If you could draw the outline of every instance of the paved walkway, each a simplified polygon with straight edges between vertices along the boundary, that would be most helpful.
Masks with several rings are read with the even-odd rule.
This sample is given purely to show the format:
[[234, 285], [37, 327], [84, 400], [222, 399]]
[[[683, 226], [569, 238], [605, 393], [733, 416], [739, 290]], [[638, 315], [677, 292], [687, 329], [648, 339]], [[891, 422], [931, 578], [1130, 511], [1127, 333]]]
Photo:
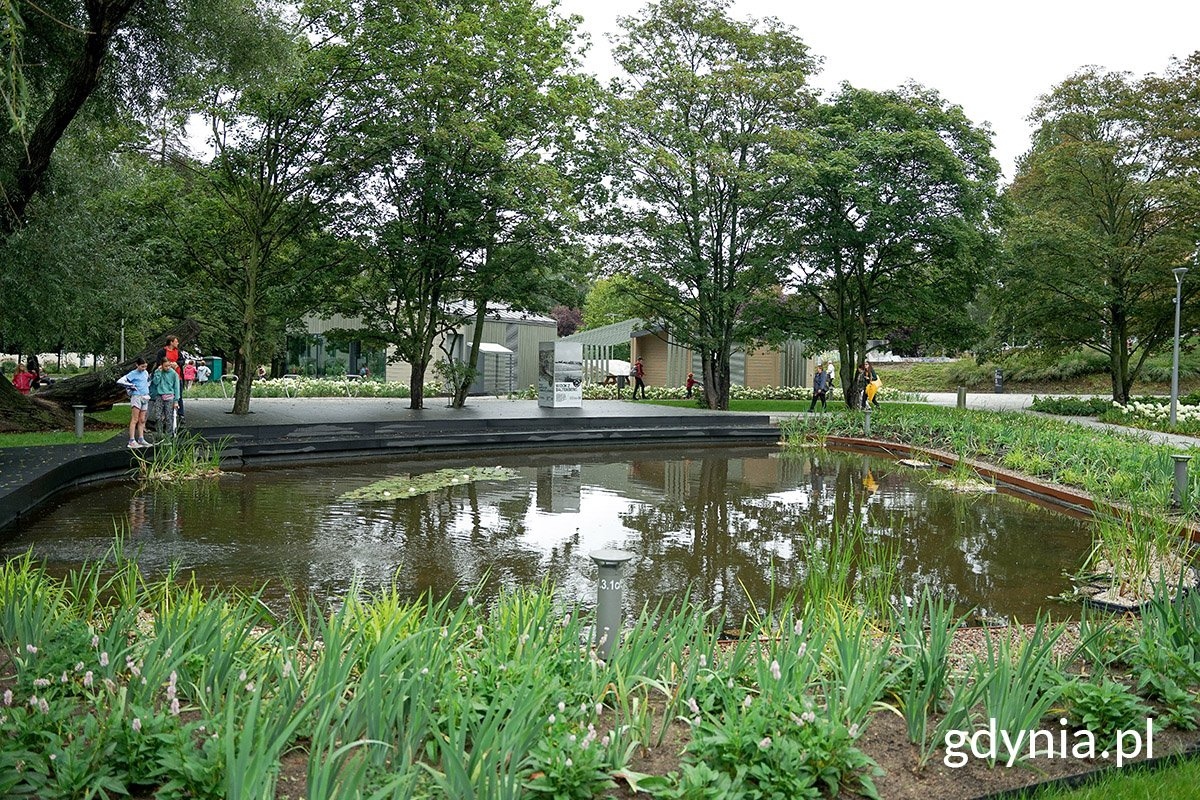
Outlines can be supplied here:
[[744, 416], [735, 412], [710, 412], [697, 408], [677, 408], [636, 401], [586, 400], [582, 408], [545, 409], [539, 407], [536, 400], [510, 400], [492, 397], [472, 397], [463, 409], [451, 409], [442, 398], [427, 398], [425, 409], [411, 410], [407, 399], [376, 398], [256, 398], [251, 400], [249, 416], [234, 416], [231, 412], [233, 399], [215, 398], [189, 399], [185, 401], [186, 421], [189, 428], [226, 428], [256, 425], [289, 425], [373, 422], [444, 422], [510, 419], [521, 420], [632, 418], [698, 416], [716, 413]]

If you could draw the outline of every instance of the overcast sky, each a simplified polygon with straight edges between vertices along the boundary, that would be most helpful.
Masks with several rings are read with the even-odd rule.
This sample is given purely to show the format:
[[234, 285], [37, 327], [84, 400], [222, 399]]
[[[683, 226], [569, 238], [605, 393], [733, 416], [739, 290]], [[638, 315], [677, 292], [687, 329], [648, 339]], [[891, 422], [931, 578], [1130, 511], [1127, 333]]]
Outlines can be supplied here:
[[[947, 100], [962, 106], [972, 121], [989, 123], [994, 133], [995, 153], [1007, 178], [1012, 178], [1015, 160], [1028, 148], [1031, 129], [1026, 119], [1038, 97], [1085, 64], [1141, 75], [1164, 70], [1171, 56], [1183, 57], [1200, 48], [1200, 3], [1195, 0], [1147, 0], [1123, 4], [1102, 0], [1010, 0], [1001, 3], [976, 0], [858, 0], [854, 2], [795, 0], [736, 0], [732, 14], [738, 18], [774, 16], [795, 27], [812, 52], [825, 60], [815, 85], [829, 91], [845, 81], [866, 89], [891, 89], [910, 79], [935, 89]], [[561, 0], [561, 10], [584, 17], [583, 29], [593, 40], [586, 67], [606, 79], [614, 74], [605, 33], [617, 31], [616, 17], [634, 14], [644, 6], [643, 0]]]

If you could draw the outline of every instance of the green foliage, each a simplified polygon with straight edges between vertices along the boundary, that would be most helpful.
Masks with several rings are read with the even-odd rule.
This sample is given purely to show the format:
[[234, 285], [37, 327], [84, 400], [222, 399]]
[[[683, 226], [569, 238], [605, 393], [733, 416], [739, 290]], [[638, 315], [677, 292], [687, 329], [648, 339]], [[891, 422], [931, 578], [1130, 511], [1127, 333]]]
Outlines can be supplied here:
[[608, 243], [602, 255], [610, 272], [630, 275], [627, 285], [638, 307], [652, 313], [647, 321], [664, 323], [674, 339], [713, 367], [704, 377], [710, 408], [727, 407], [732, 348], [781, 337], [783, 304], [777, 290], [790, 263], [777, 252], [777, 226], [791, 220], [783, 196], [784, 179], [777, 156], [778, 140], [797, 123], [795, 115], [812, 101], [807, 81], [817, 65], [795, 30], [773, 18], [745, 20], [732, 16], [729, 0], [681, 0], [648, 5], [640, 14], [619, 20], [623, 29], [613, 50], [614, 58], [629, 79], [617, 82], [601, 113], [592, 145], [599, 175], [592, 195], [602, 209], [598, 221]]
[[[981, 661], [981, 669], [990, 677], [981, 697], [984, 716], [995, 721], [998, 730], [1025, 731], [1039, 729], [1042, 719], [1060, 698], [1063, 690], [1055, 679], [1058, 674], [1055, 662], [1054, 647], [1067, 628], [1062, 625], [1052, 627], [1043, 619], [1039, 619], [1032, 631], [1004, 630], [996, 634], [986, 628], [987, 654]], [[1011, 763], [1026, 756], [1018, 747], [1011, 748], [1001, 744], [1000, 760]]]
[[735, 796], [746, 798], [819, 798], [823, 792], [837, 793], [844, 784], [853, 781], [865, 796], [878, 797], [870, 774], [875, 763], [854, 745], [859, 729], [817, 713], [813, 701], [804, 695], [767, 702], [735, 689], [723, 704], [728, 710], [721, 718], [705, 717], [694, 730], [684, 755], [686, 764], [703, 763], [729, 779]]
[[409, 475], [387, 478], [345, 493], [338, 499], [351, 500], [392, 501], [438, 491], [447, 487], [479, 481], [505, 481], [514, 479], [517, 475], [513, 470], [497, 467], [472, 467], [465, 469], [445, 469], [413, 476]]
[[910, 741], [923, 746], [928, 739], [928, 726], [931, 715], [942, 714], [950, 687], [950, 648], [955, 633], [966, 622], [964, 617], [956, 614], [953, 603], [940, 596], [935, 596], [926, 587], [918, 600], [902, 609], [897, 616], [898, 638], [907, 663], [897, 682], [897, 696]]
[[1097, 746], [1107, 749], [1115, 745], [1117, 730], [1137, 729], [1153, 711], [1122, 684], [1102, 676], [1097, 682], [1079, 679], [1067, 682], [1062, 692], [1071, 720], [1076, 726], [1087, 730], [1096, 736]]
[[151, 449], [134, 452], [137, 463], [136, 470], [140, 480], [147, 482], [159, 481], [164, 482], [217, 475], [220, 471], [221, 455], [228, 443], [227, 437], [211, 443], [196, 432], [184, 432], [172, 437], [164, 437], [157, 441]]
[[[994, 257], [995, 241], [990, 229], [997, 214], [999, 166], [991, 154], [991, 133], [970, 123], [961, 108], [941, 98], [934, 90], [914, 85], [880, 93], [845, 85], [835, 96], [813, 108], [809, 130], [795, 136], [782, 156], [792, 170], [789, 203], [796, 213], [785, 235], [799, 267], [794, 283], [808, 311], [800, 318], [811, 340], [836, 342], [842, 365], [859, 364], [867, 357], [867, 340], [905, 333], [910, 347], [948, 345], [956, 349], [980, 335], [966, 310]], [[848, 390], [855, 374], [845, 367], [840, 374], [843, 390]]]
[[[1163, 73], [1139, 78], [1088, 66], [1058, 85], [1040, 101], [1032, 116], [1039, 129], [1008, 193], [1015, 212], [1005, 229], [1008, 258], [1001, 272], [996, 295], [999, 329], [1013, 332], [1027, 342], [1054, 350], [1086, 346], [1107, 357], [1115, 401], [1126, 402], [1147, 356], [1166, 348], [1171, 341], [1175, 287], [1170, 270], [1192, 262], [1200, 203], [1192, 178], [1197, 165], [1195, 149], [1179, 145], [1195, 129], [1200, 103], [1193, 93], [1200, 57], [1171, 61]], [[1198, 287], [1194, 280], [1182, 285], [1183, 327], [1191, 330]]]
[[1104, 398], [1046, 397], [1035, 396], [1030, 405], [1030, 409], [1039, 412], [1065, 416], [1099, 416], [1112, 409], [1112, 401]]
[[[890, 406], [886, 414], [872, 415], [872, 433], [875, 438], [944, 450], [1083, 489], [1101, 500], [1163, 508], [1175, 473], [1170, 455], [1180, 451], [1177, 447], [1151, 444], [1133, 435], [1091, 430], [1065, 422], [1017, 413], [974, 412], [906, 404]], [[798, 445], [808, 437], [861, 435], [861, 414], [831, 413], [781, 420], [780, 427], [785, 439]]]
[[343, 96], [339, 122], [351, 139], [346, 146], [362, 159], [358, 181], [364, 186], [345, 225], [357, 243], [356, 274], [338, 298], [338, 307], [381, 335], [414, 370], [411, 407], [422, 408], [424, 373], [432, 361], [434, 342], [466, 322], [479, 310], [503, 302], [522, 309], [549, 309], [551, 298], [575, 299], [573, 279], [587, 262], [575, 240], [576, 196], [568, 177], [577, 121], [591, 114], [593, 83], [577, 73], [576, 19], [560, 15], [553, 6], [531, 0], [489, 0], [478, 2], [416, 0], [405, 5], [404, 13], [320, 3], [331, 37], [345, 42], [337, 50], [346, 68], [371, 74]]

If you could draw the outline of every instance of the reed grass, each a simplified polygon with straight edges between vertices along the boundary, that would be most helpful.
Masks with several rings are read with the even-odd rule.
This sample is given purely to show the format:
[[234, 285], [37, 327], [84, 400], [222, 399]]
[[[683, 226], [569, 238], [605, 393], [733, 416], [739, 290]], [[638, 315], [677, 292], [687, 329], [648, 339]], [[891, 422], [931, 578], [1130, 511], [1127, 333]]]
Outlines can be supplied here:
[[[717, 641], [726, 624], [688, 598], [639, 612], [605, 663], [590, 648], [590, 612], [561, 603], [551, 586], [507, 592], [485, 606], [470, 599], [404, 599], [394, 587], [372, 595], [353, 593], [335, 610], [306, 605], [279, 619], [255, 595], [205, 592], [177, 575], [149, 582], [119, 544], [105, 561], [54, 580], [28, 556], [0, 565], [0, 645], [8, 652], [12, 705], [0, 710], [0, 791], [51, 797], [117, 795], [121, 786], [164, 797], [271, 797], [286, 754], [303, 752], [310, 797], [591, 797], [615, 779], [683, 792], [707, 768], [707, 781], [736, 791], [828, 792], [851, 784], [870, 797], [872, 765], [857, 740], [886, 698], [899, 698], [926, 761], [949, 726], [968, 729], [982, 712], [1016, 729], [1032, 728], [1053, 701], [1058, 666], [1051, 652], [1061, 630], [1040, 623], [1024, 640], [998, 639], [966, 675], [949, 673], [946, 653], [958, 619], [952, 607], [926, 594], [891, 627], [823, 579], [846, 572], [833, 555], [811, 590], [774, 599], [734, 642]], [[637, 751], [660, 745], [685, 727], [699, 742], [680, 762], [681, 776], [640, 776], [627, 770]], [[1161, 608], [1146, 628], [1176, 655], [1196, 648], [1198, 609], [1181, 605]], [[94, 759], [78, 742], [111, 756]]]
[[133, 450], [137, 463], [136, 470], [139, 480], [146, 482], [167, 482], [219, 475], [222, 453], [227, 447], [229, 439], [224, 437], [214, 443], [193, 432], [183, 432], [176, 436], [161, 438], [150, 450]]

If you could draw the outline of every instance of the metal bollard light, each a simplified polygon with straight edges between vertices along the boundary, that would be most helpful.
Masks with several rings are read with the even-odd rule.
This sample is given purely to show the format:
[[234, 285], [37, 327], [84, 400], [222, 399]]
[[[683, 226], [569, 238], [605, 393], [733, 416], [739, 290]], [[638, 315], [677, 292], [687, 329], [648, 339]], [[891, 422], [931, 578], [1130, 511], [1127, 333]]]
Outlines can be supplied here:
[[75, 432], [76, 439], [82, 439], [84, 434], [84, 413], [87, 405], [73, 405], [74, 412]]
[[623, 565], [635, 557], [633, 553], [614, 549], [603, 549], [592, 552], [590, 556], [598, 568], [595, 635], [597, 652], [600, 659], [607, 660], [620, 635], [622, 619], [624, 580], [622, 574]]
[[871, 437], [871, 407], [868, 402], [864, 410], [864, 436]]
[[965, 386], [959, 386], [957, 390], [957, 409], [966, 410], [966, 390]]
[[1192, 457], [1188, 455], [1174, 454], [1171, 456], [1174, 461], [1174, 485], [1172, 499], [1172, 506], [1178, 508], [1182, 506], [1184, 497], [1188, 495], [1188, 463]]

